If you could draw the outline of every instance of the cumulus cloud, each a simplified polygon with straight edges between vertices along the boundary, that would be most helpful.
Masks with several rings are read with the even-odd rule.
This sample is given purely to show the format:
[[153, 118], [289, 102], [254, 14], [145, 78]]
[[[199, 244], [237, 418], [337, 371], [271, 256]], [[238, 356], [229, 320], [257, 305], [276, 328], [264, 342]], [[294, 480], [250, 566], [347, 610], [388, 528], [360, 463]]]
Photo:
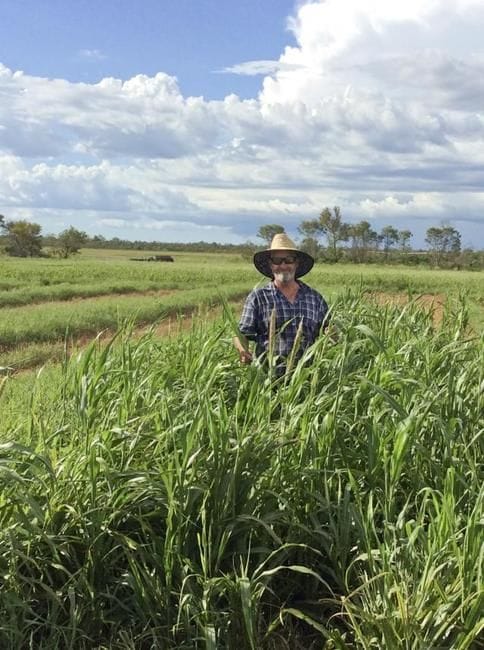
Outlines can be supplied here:
[[484, 6], [480, 0], [406, 0], [405, 4], [378, 0], [327, 0], [301, 3], [288, 23], [297, 45], [286, 48], [277, 61], [246, 61], [222, 69], [227, 74], [263, 75], [259, 96], [244, 101], [234, 93], [217, 102], [183, 95], [176, 78], [161, 71], [152, 77], [141, 74], [127, 80], [107, 78], [94, 85], [42, 78], [0, 67], [0, 211], [37, 209], [47, 216], [57, 209], [71, 215], [77, 210], [107, 228], [151, 228], [163, 234], [187, 232], [173, 224], [196, 224], [196, 239], [208, 227], [226, 240], [254, 234], [261, 223], [278, 221], [293, 231], [302, 219], [314, 216], [326, 205], [339, 205], [350, 219], [396, 219], [400, 228], [416, 222], [434, 225], [436, 219], [467, 221], [484, 236], [484, 198], [481, 191], [484, 167]]

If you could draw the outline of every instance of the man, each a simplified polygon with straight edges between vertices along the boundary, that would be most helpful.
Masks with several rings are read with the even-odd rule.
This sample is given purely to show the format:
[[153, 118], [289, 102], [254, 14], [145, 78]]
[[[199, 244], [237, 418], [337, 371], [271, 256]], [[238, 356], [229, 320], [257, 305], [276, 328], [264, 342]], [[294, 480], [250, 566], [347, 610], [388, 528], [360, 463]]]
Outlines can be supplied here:
[[[266, 286], [252, 290], [246, 300], [239, 324], [240, 333], [250, 341], [255, 341], [255, 355], [264, 361], [273, 353], [276, 358], [276, 375], [285, 373], [287, 361], [294, 348], [293, 359], [298, 360], [307, 348], [312, 345], [329, 322], [329, 311], [327, 303], [319, 293], [298, 279], [310, 271], [314, 263], [314, 259], [306, 253], [297, 249], [286, 233], [274, 235], [269, 249], [254, 254], [254, 264], [258, 271], [273, 280]], [[252, 363], [253, 355], [243, 343], [240, 337], [234, 337], [234, 344], [239, 353], [240, 361], [244, 364]]]

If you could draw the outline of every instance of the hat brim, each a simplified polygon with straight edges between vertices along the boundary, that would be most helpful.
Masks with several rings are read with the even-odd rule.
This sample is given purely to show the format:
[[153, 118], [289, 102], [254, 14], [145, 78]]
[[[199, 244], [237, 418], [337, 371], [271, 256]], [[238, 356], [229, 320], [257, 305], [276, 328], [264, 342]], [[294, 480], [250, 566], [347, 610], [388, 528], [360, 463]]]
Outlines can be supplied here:
[[[274, 276], [270, 264], [270, 256], [273, 251], [269, 250], [263, 250], [265, 251], [260, 251], [254, 254], [253, 261], [254, 265], [259, 272], [267, 277], [273, 279]], [[314, 264], [314, 259], [308, 254], [302, 251], [296, 250], [293, 251], [287, 250], [287, 254], [292, 252], [297, 255], [298, 263], [295, 275], [296, 278], [302, 277], [310, 271]]]

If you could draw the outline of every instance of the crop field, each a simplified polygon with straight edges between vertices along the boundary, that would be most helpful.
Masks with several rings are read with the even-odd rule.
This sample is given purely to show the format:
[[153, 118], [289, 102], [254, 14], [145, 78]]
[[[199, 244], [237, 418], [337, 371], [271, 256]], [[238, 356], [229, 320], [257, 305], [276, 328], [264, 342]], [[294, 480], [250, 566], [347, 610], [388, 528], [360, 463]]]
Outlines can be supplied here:
[[[59, 361], [64, 356], [66, 344], [71, 348], [78, 340], [85, 341], [104, 330], [114, 331], [128, 318], [138, 326], [165, 321], [169, 317], [185, 316], [202, 306], [206, 309], [220, 302], [221, 295], [231, 301], [239, 300], [262, 279], [249, 262], [234, 254], [212, 254], [174, 253], [175, 263], [134, 262], [129, 259], [140, 255], [138, 251], [109, 251], [87, 250], [78, 258], [65, 260], [0, 258], [0, 367], [9, 367], [15, 370], [42, 365], [50, 360]], [[480, 332], [484, 323], [484, 273], [418, 270], [392, 267], [319, 265], [310, 274], [310, 283], [330, 299], [349, 288], [374, 294], [402, 298], [425, 296], [429, 305], [435, 297], [436, 305], [466, 294], [471, 323]], [[151, 254], [143, 251], [143, 257]]]
[[[484, 648], [484, 448], [483, 274], [337, 265], [316, 267], [306, 279], [330, 301], [336, 337], [321, 337], [289, 375], [278, 379], [256, 365], [240, 367], [231, 343], [241, 298], [261, 279], [248, 261], [229, 255], [174, 254], [175, 264], [130, 262], [131, 253], [86, 252], [76, 260], [0, 260], [0, 624], [0, 648], [277, 650], [356, 649], [460, 650]], [[160, 328], [171, 318], [174, 336], [160, 336]]]

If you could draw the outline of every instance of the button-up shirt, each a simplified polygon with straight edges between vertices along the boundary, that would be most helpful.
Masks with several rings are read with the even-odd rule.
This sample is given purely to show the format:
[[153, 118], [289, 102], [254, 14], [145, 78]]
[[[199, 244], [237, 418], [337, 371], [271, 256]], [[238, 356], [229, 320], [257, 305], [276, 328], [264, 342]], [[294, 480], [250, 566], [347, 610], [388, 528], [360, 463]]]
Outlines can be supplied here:
[[292, 304], [273, 282], [263, 287], [252, 290], [246, 300], [239, 324], [240, 331], [250, 340], [255, 341], [256, 345], [256, 356], [265, 355], [269, 350], [269, 345], [271, 314], [275, 310], [275, 339], [272, 344], [272, 349], [275, 355], [284, 359], [289, 356], [295, 342], [298, 328], [302, 321], [302, 337], [296, 353], [296, 359], [300, 357], [308, 346], [314, 343], [321, 330], [325, 328], [329, 320], [329, 311], [327, 303], [319, 293], [298, 279], [299, 288], [295, 300]]

